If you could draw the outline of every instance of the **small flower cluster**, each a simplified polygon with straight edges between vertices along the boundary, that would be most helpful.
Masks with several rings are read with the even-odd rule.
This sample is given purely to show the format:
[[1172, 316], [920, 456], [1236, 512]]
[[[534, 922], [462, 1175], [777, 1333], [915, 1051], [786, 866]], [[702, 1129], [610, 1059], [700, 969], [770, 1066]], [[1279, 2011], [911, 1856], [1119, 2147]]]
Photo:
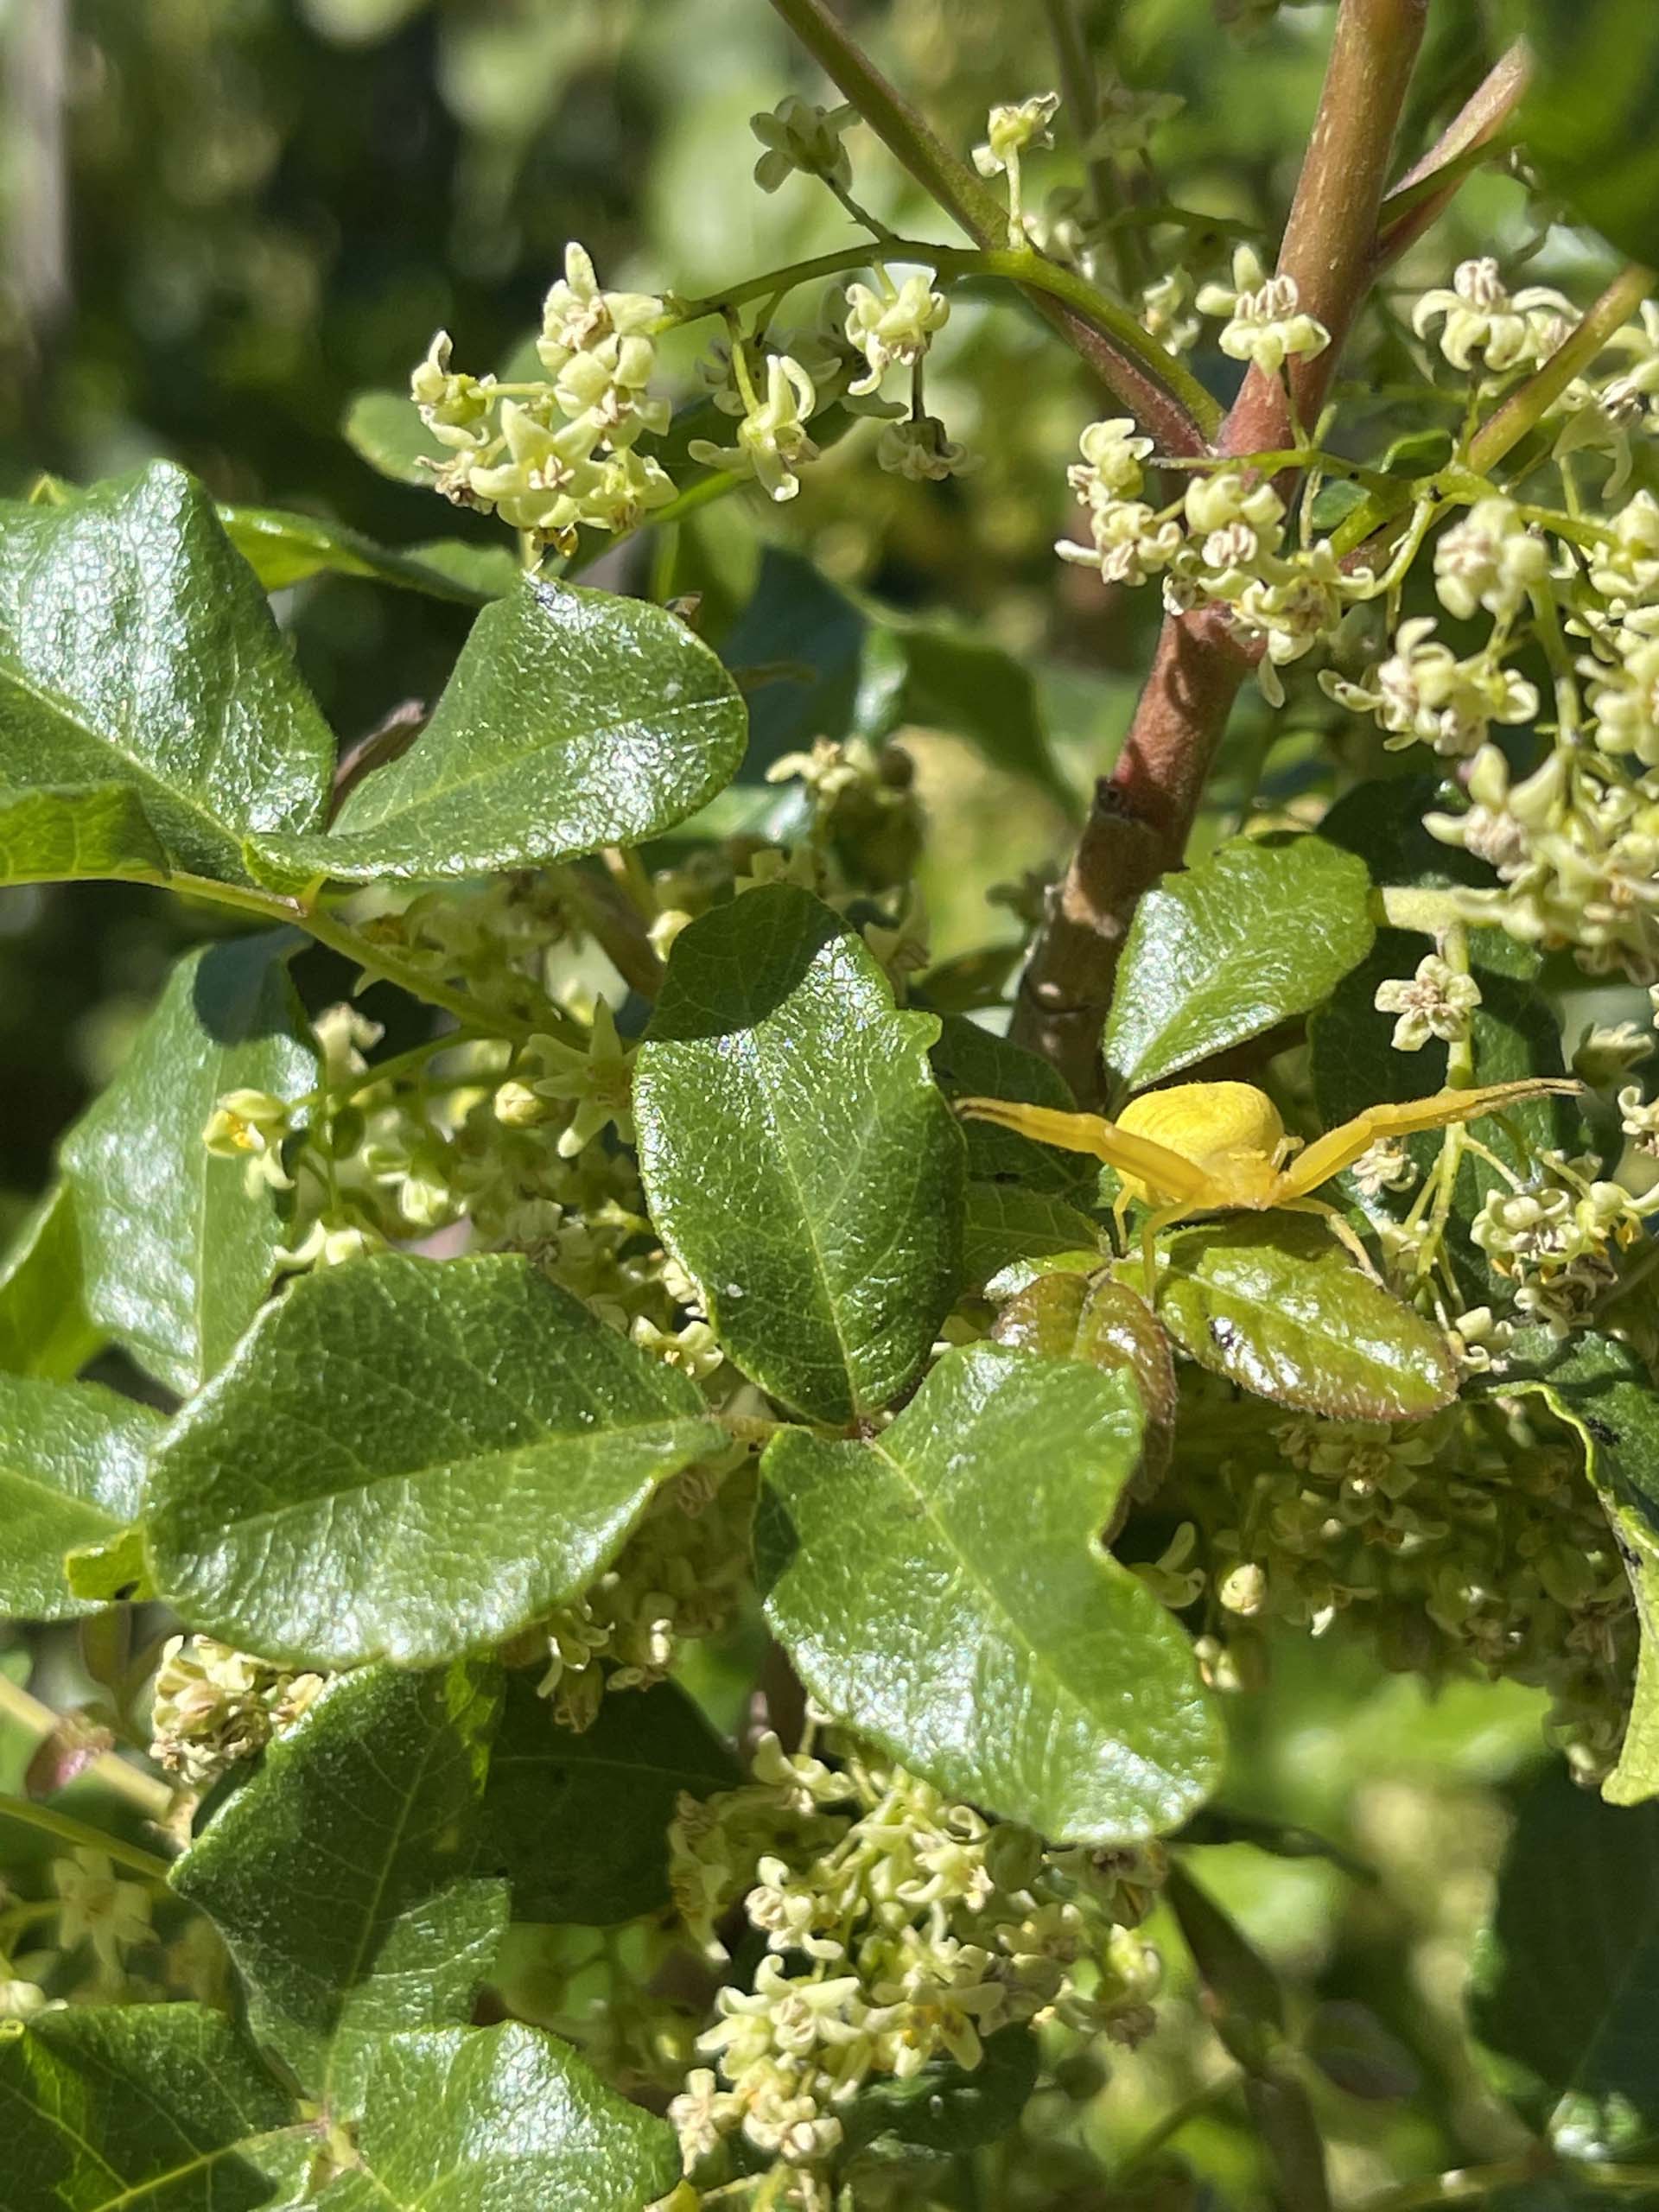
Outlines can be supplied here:
[[1468, 1401], [1427, 1422], [1395, 1427], [1273, 1414], [1264, 1407], [1231, 1414], [1234, 1446], [1182, 1478], [1181, 1497], [1203, 1534], [1195, 1560], [1206, 1563], [1218, 1623], [1248, 1649], [1270, 1621], [1318, 1636], [1340, 1630], [1366, 1638], [1389, 1668], [1417, 1672], [1431, 1681], [1458, 1673], [1508, 1679], [1547, 1690], [1554, 1703], [1548, 1732], [1586, 1778], [1599, 1778], [1616, 1761], [1628, 1709], [1638, 1626], [1618, 1545], [1583, 1475], [1581, 1447], [1526, 1402]]
[[733, 2135], [777, 2166], [786, 2200], [809, 2212], [828, 2212], [827, 2170], [848, 2141], [848, 2121], [861, 2088], [882, 2079], [910, 2080], [935, 2060], [976, 2069], [987, 2037], [1006, 2025], [1054, 2021], [1132, 2044], [1149, 2030], [1160, 1961], [1133, 1931], [1153, 1904], [1164, 1868], [1157, 1846], [1136, 1851], [1051, 1850], [1028, 1831], [988, 1821], [899, 1768], [866, 1756], [854, 1743], [831, 1739], [831, 1763], [806, 1750], [790, 1756], [769, 1736], [756, 1749], [751, 1783], [704, 1802], [684, 1798], [671, 1832], [671, 1882], [682, 1917], [716, 1957], [725, 1958], [736, 1916], [766, 1944], [749, 1987], [729, 1982], [719, 1991], [716, 2022], [697, 2042], [709, 2064], [695, 2069], [671, 2107], [689, 2173], [707, 2174]]
[[1643, 1235], [1645, 1220], [1659, 1211], [1659, 1188], [1638, 1200], [1619, 1183], [1600, 1178], [1594, 1157], [1571, 1160], [1554, 1152], [1539, 1157], [1539, 1176], [1531, 1183], [1491, 1192], [1470, 1225], [1471, 1240], [1485, 1255], [1493, 1273], [1511, 1285], [1515, 1313], [1561, 1338], [1584, 1325], [1618, 1280], [1618, 1252], [1629, 1249]]
[[665, 1679], [688, 1641], [715, 1637], [728, 1626], [740, 1601], [749, 1560], [748, 1540], [755, 1494], [746, 1449], [739, 1446], [721, 1464], [691, 1468], [662, 1489], [613, 1565], [575, 1603], [563, 1608], [544, 1624], [548, 1663], [538, 1686], [559, 1725], [581, 1732], [591, 1725], [605, 1694], [649, 1687]]
[[183, 1789], [201, 1795], [232, 1764], [257, 1755], [276, 1736], [295, 1724], [325, 1686], [322, 1675], [280, 1669], [205, 1636], [175, 1636], [166, 1643], [153, 1690], [150, 1755]]
[[664, 301], [652, 295], [603, 289], [587, 250], [574, 241], [566, 249], [564, 276], [547, 292], [537, 351], [547, 381], [508, 385], [455, 372], [451, 365], [452, 340], [441, 331], [411, 378], [411, 396], [429, 433], [451, 457], [435, 468], [435, 487], [452, 501], [493, 513], [540, 543], [569, 553], [582, 524], [613, 532], [629, 530], [674, 496], [674, 486], [659, 464], [638, 450], [642, 435], [661, 435], [670, 424], [670, 403], [650, 393], [658, 333], [670, 321]]

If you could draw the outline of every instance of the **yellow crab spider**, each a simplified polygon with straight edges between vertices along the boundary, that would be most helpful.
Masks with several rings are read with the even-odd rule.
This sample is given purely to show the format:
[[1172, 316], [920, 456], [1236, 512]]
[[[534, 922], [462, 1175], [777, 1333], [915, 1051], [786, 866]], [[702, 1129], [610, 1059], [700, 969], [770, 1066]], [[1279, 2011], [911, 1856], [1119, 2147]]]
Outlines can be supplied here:
[[1376, 1105], [1306, 1145], [1287, 1133], [1272, 1100], [1254, 1086], [1236, 1082], [1193, 1083], [1147, 1092], [1132, 1100], [1116, 1121], [993, 1098], [959, 1099], [957, 1110], [1054, 1147], [1094, 1155], [1117, 1171], [1122, 1186], [1113, 1208], [1121, 1243], [1128, 1205], [1136, 1199], [1153, 1205], [1141, 1232], [1149, 1295], [1156, 1285], [1154, 1240], [1158, 1233], [1194, 1216], [1238, 1211], [1285, 1210], [1318, 1216], [1373, 1278], [1376, 1271], [1357, 1235], [1334, 1207], [1309, 1195], [1382, 1140], [1468, 1121], [1545, 1094], [1576, 1095], [1582, 1086], [1571, 1079], [1536, 1077], [1465, 1090], [1446, 1089], [1417, 1101]]

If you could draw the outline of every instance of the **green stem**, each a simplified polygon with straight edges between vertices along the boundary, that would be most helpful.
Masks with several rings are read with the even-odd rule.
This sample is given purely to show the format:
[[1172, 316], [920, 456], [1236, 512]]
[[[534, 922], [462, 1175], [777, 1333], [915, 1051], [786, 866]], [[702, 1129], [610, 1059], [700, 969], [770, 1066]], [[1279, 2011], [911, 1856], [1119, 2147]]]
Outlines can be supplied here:
[[[168, 1785], [107, 1751], [92, 1761], [86, 1771], [116, 1793], [124, 1796], [153, 1820], [163, 1820], [171, 1807], [174, 1794]], [[11, 1719], [38, 1740], [45, 1739], [57, 1726], [60, 1716], [22, 1688], [0, 1674], [0, 1715]]]
[[[1101, 115], [1098, 78], [1073, 0], [1044, 0], [1052, 44], [1055, 51], [1064, 101], [1081, 146], [1085, 149], [1099, 124]], [[1096, 219], [1109, 238], [1121, 288], [1126, 290], [1145, 273], [1139, 264], [1144, 245], [1135, 230], [1113, 227], [1122, 209], [1123, 195], [1116, 168], [1109, 157], [1084, 153], [1084, 165]]]
[[168, 1861], [94, 1827], [34, 1802], [0, 1795], [0, 1817], [35, 1828], [74, 1847], [95, 1850], [153, 1884], [165, 1886], [169, 1872]]
[[[1116, 398], [1161, 447], [1173, 452], [1203, 451], [1219, 410], [1185, 368], [1144, 332], [1128, 312], [1086, 280], [1031, 251], [1010, 251], [995, 257], [1018, 266], [999, 270], [1037, 296], [1038, 305]], [[822, 0], [772, 0], [772, 7], [912, 175], [982, 248], [997, 249], [1007, 237], [1004, 205], [968, 164], [958, 158], [869, 60]]]
[[1449, 930], [1469, 920], [1469, 893], [1431, 890], [1408, 887], [1382, 887], [1371, 893], [1370, 904], [1374, 915], [1388, 927], [1438, 938]]
[[1192, 2120], [1238, 2089], [1246, 2079], [1243, 2069], [1237, 2067], [1200, 2086], [1162, 2116], [1132, 2145], [1113, 2171], [1112, 2181], [1118, 2185], [1145, 2164]]
[[[944, 281], [994, 278], [1044, 295], [1070, 308], [1160, 383], [1205, 433], [1213, 432], [1222, 418], [1219, 404], [1183, 365], [1173, 358], [1121, 306], [1084, 276], [1031, 249], [1002, 245], [969, 249], [894, 237], [875, 245], [861, 244], [806, 258], [688, 301], [671, 296], [666, 306], [676, 326], [723, 314], [821, 279], [871, 266], [878, 262], [930, 265]], [[1185, 438], [1173, 450], [1185, 454], [1196, 448]], [[652, 520], [671, 518], [671, 511], [664, 507]], [[1160, 434], [1153, 420], [1140, 417], [1156, 435]]]
[[1590, 364], [1611, 338], [1635, 314], [1655, 284], [1653, 271], [1632, 263], [1615, 278], [1552, 355], [1507, 398], [1476, 434], [1468, 450], [1467, 465], [1477, 476], [1487, 475], [1539, 422], [1575, 376]]
[[450, 1013], [467, 1028], [523, 1043], [537, 1033], [549, 1033], [577, 1048], [586, 1047], [587, 1033], [572, 1018], [550, 1002], [543, 1020], [531, 1021], [493, 1007], [469, 993], [456, 989], [429, 975], [417, 964], [374, 943], [321, 909], [292, 911], [288, 917], [319, 942], [376, 977], [391, 982], [415, 996]]

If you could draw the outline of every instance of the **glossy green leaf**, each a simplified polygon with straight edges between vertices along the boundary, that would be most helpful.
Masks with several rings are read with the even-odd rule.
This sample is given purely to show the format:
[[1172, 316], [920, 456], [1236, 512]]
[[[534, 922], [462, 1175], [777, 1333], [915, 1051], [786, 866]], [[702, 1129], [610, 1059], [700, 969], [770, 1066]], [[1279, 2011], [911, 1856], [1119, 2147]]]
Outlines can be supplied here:
[[224, 2014], [194, 2004], [78, 2006], [40, 2014], [30, 2024], [0, 2024], [0, 2129], [4, 2133], [7, 2212], [252, 2212], [289, 2200], [282, 2184], [293, 2169], [299, 2115], [292, 2100]]
[[992, 1331], [994, 1340], [1046, 1357], [1077, 1358], [1107, 1373], [1127, 1369], [1135, 1382], [1143, 1415], [1142, 1466], [1133, 1487], [1147, 1493], [1163, 1478], [1173, 1449], [1178, 1404], [1177, 1381], [1167, 1335], [1141, 1295], [1103, 1272], [1080, 1273], [1055, 1270], [1039, 1276], [1014, 1294], [1001, 1307]]
[[607, 845], [632, 845], [658, 834], [691, 812], [729, 781], [741, 756], [747, 727], [742, 700], [715, 656], [676, 615], [645, 601], [530, 579], [480, 615], [432, 716], [412, 746], [354, 787], [327, 836], [264, 841], [262, 859], [282, 874], [361, 881], [391, 876], [452, 877], [570, 858]]
[[790, 886], [756, 888], [693, 923], [676, 939], [667, 977], [636, 1066], [633, 1102], [642, 1176], [658, 1233], [699, 1287], [699, 1299], [731, 1357], [769, 1392], [816, 1420], [842, 1424], [884, 1407], [916, 1377], [958, 1285], [963, 1144], [958, 1126], [934, 1084], [925, 1054], [938, 1033], [936, 1017], [895, 1012], [889, 984], [861, 939], [821, 901]]
[[[404, 550], [385, 547], [340, 523], [260, 506], [220, 506], [220, 524], [267, 591], [279, 590], [325, 573], [365, 579], [472, 606], [481, 606], [512, 589], [523, 572], [507, 546], [489, 548], [456, 542], [450, 555], [420, 547]], [[490, 581], [481, 588], [465, 579], [469, 565]], [[459, 564], [453, 560], [453, 551], [464, 556]]]
[[[334, 766], [334, 739], [297, 671], [254, 577], [226, 538], [204, 491], [174, 465], [158, 463], [57, 506], [0, 504], [0, 785], [10, 794], [38, 789], [91, 789], [73, 825], [36, 812], [10, 832], [35, 855], [50, 841], [108, 860], [112, 847], [143, 844], [142, 822], [171, 869], [240, 883], [250, 881], [244, 845], [260, 833], [303, 832], [321, 822]], [[113, 813], [110, 785], [130, 791], [137, 807]]]
[[163, 881], [168, 874], [168, 859], [137, 788], [111, 783], [75, 788], [46, 788], [0, 796], [0, 884], [106, 878]]
[[156, 1412], [95, 1384], [65, 1383], [0, 1373], [0, 1613], [36, 1622], [66, 1618], [90, 1609], [71, 1598], [64, 1573], [63, 1554], [74, 1546], [106, 1540], [135, 1519], [139, 1510], [146, 1451], [162, 1425]]
[[1097, 1254], [1103, 1250], [1100, 1224], [1061, 1198], [1019, 1185], [971, 1180], [967, 1186], [964, 1203], [963, 1275], [965, 1282], [980, 1287], [989, 1284], [1011, 1267], [1071, 1255]]
[[1035, 2087], [1040, 2056], [1038, 2037], [1024, 2024], [1006, 2029], [985, 2039], [978, 2064], [969, 2071], [949, 2058], [935, 2059], [906, 2079], [887, 2078], [871, 2081], [844, 2110], [844, 2140], [849, 2153], [903, 2160], [921, 2152], [948, 2158], [1007, 2135], [1014, 2128]]
[[1537, 65], [1520, 118], [1521, 137], [1546, 186], [1560, 193], [1573, 215], [1599, 230], [1622, 253], [1650, 265], [1659, 261], [1659, 143], [1653, 127], [1659, 111], [1659, 15], [1644, 4], [1583, 4], [1581, 0], [1510, 0], [1510, 17], [1533, 45]]
[[1560, 1762], [1552, 1762], [1529, 1791], [1503, 1860], [1493, 1915], [1478, 1950], [1470, 2003], [1474, 2026], [1482, 2042], [1507, 2064], [1509, 2082], [1529, 2115], [1572, 2158], [1600, 2158], [1630, 2154], [1659, 2139], [1659, 1805], [1615, 1808], [1575, 1786]]
[[249, 1188], [243, 1162], [210, 1155], [201, 1135], [218, 1099], [231, 1089], [252, 1088], [292, 1101], [311, 1091], [318, 1078], [317, 1049], [285, 971], [296, 938], [271, 932], [205, 947], [181, 960], [118, 1074], [67, 1135], [61, 1160], [78, 1221], [86, 1311], [142, 1367], [181, 1395], [194, 1389], [220, 1365], [267, 1294], [286, 1232], [273, 1192]]
[[612, 1332], [582, 1304], [516, 1255], [480, 1255], [440, 1264], [387, 1254], [305, 1276], [255, 1325], [225, 1370], [171, 1423], [153, 1459], [145, 1525], [154, 1582], [185, 1618], [242, 1648], [300, 1664], [345, 1668], [385, 1655], [404, 1665], [431, 1664], [500, 1641], [581, 1592], [611, 1560], [658, 1484], [723, 1441], [692, 1382]]
[[316, 2200], [320, 2212], [638, 2212], [673, 2188], [681, 2171], [677, 2144], [671, 2127], [607, 2088], [573, 2049], [531, 2026], [512, 2023], [493, 2028], [404, 2034], [382, 2037], [365, 2052], [362, 2073], [363, 2116], [355, 2134], [361, 2167], [331, 2182]]
[[307, 2089], [338, 2109], [365, 2037], [408, 2029], [465, 2024], [507, 1922], [505, 1885], [471, 1878], [492, 1738], [499, 1713], [499, 1672], [463, 1662], [424, 1674], [377, 1666], [343, 1675], [265, 1755], [258, 1771], [236, 1792], [172, 1870], [172, 1886], [217, 1924], [245, 1980], [254, 2032], [279, 2052]]
[[579, 1733], [557, 1724], [550, 1701], [537, 1694], [534, 1675], [510, 1675], [483, 1805], [480, 1866], [509, 1878], [515, 1920], [607, 1927], [658, 1909], [669, 1897], [666, 1832], [682, 1791], [700, 1798], [734, 1786], [743, 1778], [734, 1759], [689, 1697], [672, 1683], [605, 1696], [592, 1726]]
[[1178, 1232], [1161, 1244], [1158, 1313], [1172, 1338], [1194, 1361], [1259, 1395], [1334, 1418], [1378, 1421], [1422, 1419], [1451, 1402], [1456, 1380], [1443, 1338], [1431, 1325], [1364, 1274], [1320, 1222], [1281, 1214], [1232, 1218]]
[[102, 1332], [86, 1312], [79, 1232], [73, 1193], [61, 1181], [48, 1191], [20, 1228], [0, 1264], [0, 1370], [59, 1380], [72, 1379], [105, 1340]]
[[435, 471], [425, 464], [435, 444], [406, 391], [368, 390], [357, 395], [349, 404], [340, 428], [346, 442], [375, 471], [396, 482], [431, 490]]
[[893, 1424], [869, 1443], [836, 1443], [791, 1430], [768, 1446], [757, 1541], [769, 1621], [814, 1698], [942, 1789], [1054, 1837], [1119, 1842], [1168, 1830], [1204, 1800], [1218, 1778], [1222, 1737], [1184, 1632], [1142, 1583], [1102, 1549], [1100, 1536], [1139, 1460], [1141, 1422], [1131, 1378], [983, 1344], [947, 1354]]
[[[1065, 1111], [1076, 1111], [1076, 1102], [1064, 1078], [1047, 1062], [957, 1014], [942, 1016], [940, 1037], [929, 1055], [936, 1077], [947, 1098], [991, 1096]], [[1098, 1164], [1083, 1156], [1044, 1145], [981, 1119], [963, 1123], [969, 1179], [1058, 1193], [1084, 1206], [1092, 1203], [1098, 1181]]]
[[1370, 949], [1374, 933], [1367, 906], [1370, 881], [1362, 861], [1319, 838], [1306, 836], [1282, 842], [1236, 838], [1193, 869], [1166, 877], [1140, 901], [1121, 963], [1103, 1046], [1107, 1062], [1123, 1087], [1135, 1090], [1319, 1006]]

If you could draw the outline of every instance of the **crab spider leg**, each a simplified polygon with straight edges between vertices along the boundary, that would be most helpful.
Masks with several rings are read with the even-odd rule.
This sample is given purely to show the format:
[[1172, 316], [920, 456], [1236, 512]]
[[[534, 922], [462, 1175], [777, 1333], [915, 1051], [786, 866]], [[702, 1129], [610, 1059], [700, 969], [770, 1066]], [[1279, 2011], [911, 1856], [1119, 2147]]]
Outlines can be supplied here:
[[1360, 1158], [1378, 1139], [1442, 1127], [1478, 1118], [1526, 1099], [1546, 1095], [1575, 1096], [1583, 1087], [1573, 1079], [1540, 1077], [1467, 1090], [1446, 1089], [1418, 1101], [1376, 1105], [1314, 1141], [1285, 1171], [1280, 1204], [1304, 1196]]
[[977, 1097], [957, 1100], [957, 1110], [966, 1117], [985, 1120], [1055, 1147], [1090, 1154], [1131, 1178], [1154, 1197], [1191, 1205], [1203, 1203], [1210, 1186], [1203, 1170], [1181, 1155], [1147, 1139], [1126, 1133], [1103, 1117], [1047, 1109], [1017, 1102]]
[[1154, 1210], [1144, 1217], [1141, 1231], [1141, 1251], [1146, 1275], [1146, 1300], [1152, 1311], [1156, 1312], [1158, 1281], [1155, 1241], [1157, 1235], [1178, 1224], [1202, 1208], [1185, 1203], [1176, 1203]]
[[1278, 1210], [1313, 1216], [1324, 1221], [1330, 1231], [1345, 1249], [1371, 1281], [1382, 1286], [1382, 1280], [1358, 1235], [1335, 1206], [1311, 1197], [1303, 1196], [1281, 1199]]

